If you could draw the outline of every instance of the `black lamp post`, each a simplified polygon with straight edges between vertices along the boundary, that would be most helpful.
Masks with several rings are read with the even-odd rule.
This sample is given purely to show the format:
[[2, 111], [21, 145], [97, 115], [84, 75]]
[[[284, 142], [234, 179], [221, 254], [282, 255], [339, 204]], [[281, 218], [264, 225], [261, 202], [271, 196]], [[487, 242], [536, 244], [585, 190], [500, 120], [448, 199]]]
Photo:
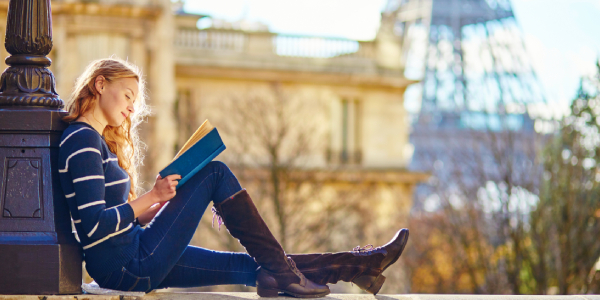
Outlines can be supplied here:
[[67, 125], [59, 119], [66, 113], [60, 109], [64, 104], [56, 92], [54, 76], [48, 68], [52, 62], [47, 56], [52, 48], [52, 21], [50, 0], [10, 0], [8, 14], [5, 47], [11, 55], [5, 60], [9, 67], [2, 73], [0, 91], [0, 275], [0, 294], [76, 294], [81, 292], [81, 264], [82, 258], [79, 246], [71, 233], [69, 212], [59, 183], [57, 162], [60, 137]]

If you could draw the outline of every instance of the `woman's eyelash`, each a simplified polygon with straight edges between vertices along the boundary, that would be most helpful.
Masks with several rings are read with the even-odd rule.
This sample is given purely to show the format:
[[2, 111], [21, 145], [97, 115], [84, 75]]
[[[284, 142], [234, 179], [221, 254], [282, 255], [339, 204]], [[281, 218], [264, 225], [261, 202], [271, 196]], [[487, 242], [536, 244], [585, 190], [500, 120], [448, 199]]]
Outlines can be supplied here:
[[129, 99], [131, 98], [127, 95], [125, 96]]

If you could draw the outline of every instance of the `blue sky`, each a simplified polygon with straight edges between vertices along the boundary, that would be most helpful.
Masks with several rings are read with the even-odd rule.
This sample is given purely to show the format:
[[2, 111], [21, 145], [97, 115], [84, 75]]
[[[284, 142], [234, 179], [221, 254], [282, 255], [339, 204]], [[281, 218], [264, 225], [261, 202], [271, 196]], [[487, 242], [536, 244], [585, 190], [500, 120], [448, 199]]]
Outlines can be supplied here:
[[[518, 22], [521, 26], [527, 46], [540, 79], [546, 91], [548, 102], [557, 104], [561, 111], [565, 110], [575, 94], [580, 77], [594, 73], [594, 63], [600, 55], [600, 0], [512, 0], [513, 9]], [[280, 33], [340, 37], [362, 40], [369, 40], [374, 38], [380, 19], [380, 12], [386, 4], [386, 0], [223, 0], [216, 1], [199, 0], [187, 0], [185, 6], [186, 11], [190, 12], [208, 14], [214, 17], [232, 21], [244, 19], [266, 23], [271, 31]]]
[[380, 19], [380, 13], [387, 0], [249, 0], [221, 0], [217, 1], [201, 0], [186, 0], [185, 9], [190, 12], [209, 14], [214, 17], [234, 21], [244, 18], [250, 20], [263, 22], [268, 25], [271, 31], [281, 33], [338, 37], [363, 40], [369, 40], [374, 38]]
[[573, 98], [578, 87], [580, 77], [593, 74], [595, 70], [595, 62], [600, 56], [600, 28], [598, 21], [600, 17], [600, 0], [512, 0], [515, 15], [522, 28], [528, 49], [532, 56], [534, 65], [546, 90], [548, 100], [559, 104], [565, 109]]

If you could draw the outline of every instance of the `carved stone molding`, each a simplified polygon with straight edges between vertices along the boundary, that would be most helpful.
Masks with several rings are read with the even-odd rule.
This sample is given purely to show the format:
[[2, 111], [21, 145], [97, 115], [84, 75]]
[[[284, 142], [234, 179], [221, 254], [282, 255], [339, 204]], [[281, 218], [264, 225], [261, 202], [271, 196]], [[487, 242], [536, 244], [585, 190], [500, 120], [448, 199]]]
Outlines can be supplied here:
[[8, 13], [5, 46], [10, 55], [5, 62], [10, 66], [4, 72], [0, 80], [0, 106], [40, 106], [52, 108], [58, 108], [65, 105], [56, 92], [55, 79], [51, 71], [47, 67], [51, 65], [51, 60], [45, 56], [52, 50], [52, 25], [50, 0], [10, 0]]

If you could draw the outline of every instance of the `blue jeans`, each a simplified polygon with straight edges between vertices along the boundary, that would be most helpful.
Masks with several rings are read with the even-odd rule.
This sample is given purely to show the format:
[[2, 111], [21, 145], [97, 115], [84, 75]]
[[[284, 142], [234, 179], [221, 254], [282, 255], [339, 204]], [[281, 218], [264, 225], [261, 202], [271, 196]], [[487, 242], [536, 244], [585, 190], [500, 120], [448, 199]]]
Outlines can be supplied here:
[[189, 245], [189, 244], [210, 201], [219, 203], [242, 189], [234, 174], [223, 162], [213, 161], [196, 174], [185, 184], [177, 190], [176, 196], [168, 202], [150, 224], [141, 232], [139, 252], [128, 264], [102, 278], [93, 278], [102, 287], [126, 291], [141, 291], [148, 292], [156, 288], [177, 287], [195, 287], [212, 285], [235, 284], [256, 285], [256, 275], [257, 263], [246, 253], [238, 253], [215, 251]]

